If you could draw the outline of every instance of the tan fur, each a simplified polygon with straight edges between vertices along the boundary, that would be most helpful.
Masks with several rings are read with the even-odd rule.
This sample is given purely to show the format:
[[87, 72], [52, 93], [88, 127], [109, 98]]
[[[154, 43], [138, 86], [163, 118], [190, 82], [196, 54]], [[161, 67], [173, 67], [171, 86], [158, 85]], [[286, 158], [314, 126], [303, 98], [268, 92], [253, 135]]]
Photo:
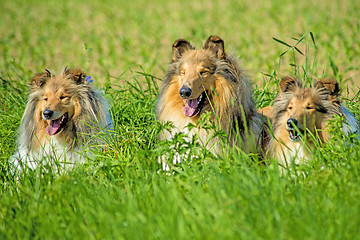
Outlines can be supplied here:
[[[328, 120], [333, 118], [336, 115], [344, 115], [340, 101], [338, 97], [339, 93], [339, 87], [337, 81], [332, 79], [321, 79], [316, 82], [313, 88], [304, 88], [301, 82], [293, 77], [286, 77], [281, 80], [279, 87], [279, 94], [275, 100], [273, 105], [259, 111], [267, 112], [266, 115], [271, 117], [274, 134], [274, 139], [271, 139], [268, 148], [268, 154], [278, 159], [284, 165], [289, 164], [292, 159], [297, 163], [307, 159], [310, 155], [310, 150], [313, 146], [313, 140], [305, 130], [309, 131], [318, 138], [321, 144], [325, 143], [331, 136], [327, 128]], [[306, 138], [299, 141], [291, 141], [289, 137], [289, 132], [286, 128], [288, 119], [297, 119], [297, 128], [304, 131]]]
[[[31, 91], [27, 105], [20, 125], [18, 142], [19, 148], [18, 153], [12, 158], [16, 158], [17, 168], [21, 170], [19, 165], [27, 165], [34, 169], [37, 165], [35, 162], [51, 154], [48, 152], [53, 150], [58, 153], [60, 159], [69, 153], [70, 155], [80, 150], [79, 147], [84, 146], [88, 143], [96, 141], [94, 136], [102, 129], [110, 126], [111, 122], [107, 105], [100, 93], [92, 89], [86, 79], [85, 73], [81, 69], [70, 70], [66, 69], [59, 75], [53, 75], [48, 71], [35, 75], [29, 83]], [[51, 118], [55, 120], [60, 118], [65, 115], [68, 116], [64, 126], [60, 128], [58, 133], [53, 135], [48, 134], [46, 130], [49, 124]], [[44, 119], [43, 114], [44, 110], [51, 110], [53, 113], [50, 119]], [[71, 160], [66, 158], [66, 161], [76, 162], [80, 160], [80, 155]]]
[[265, 107], [261, 109], [260, 108], [257, 112], [264, 115], [265, 116], [270, 119], [272, 119], [274, 117], [273, 112], [273, 106], [269, 106]]
[[[163, 139], [171, 139], [174, 134], [178, 132], [184, 132], [189, 134], [189, 139], [196, 133], [205, 143], [209, 138], [209, 133], [198, 127], [193, 132], [188, 132], [186, 126], [190, 123], [195, 125], [202, 113], [211, 112], [211, 122], [220, 123], [219, 127], [227, 133], [231, 144], [240, 140], [243, 142], [242, 148], [246, 151], [256, 151], [261, 152], [266, 138], [264, 127], [266, 128], [266, 121], [262, 115], [256, 112], [250, 82], [244, 72], [239, 66], [236, 61], [225, 53], [223, 40], [216, 36], [210, 36], [204, 45], [202, 49], [195, 50], [188, 41], [181, 39], [177, 40], [173, 45], [173, 52], [170, 65], [166, 75], [157, 101], [156, 110], [157, 119], [163, 122], [172, 122], [175, 127], [170, 133], [164, 132], [161, 137]], [[196, 99], [206, 91], [206, 99], [200, 112], [190, 118], [184, 114], [184, 108], [187, 99]], [[192, 91], [190, 96], [186, 98], [181, 97], [179, 91], [184, 86], [190, 88]], [[236, 136], [236, 129], [239, 128], [240, 138]], [[244, 129], [248, 127], [248, 134]], [[215, 152], [219, 152], [219, 148], [216, 148]]]

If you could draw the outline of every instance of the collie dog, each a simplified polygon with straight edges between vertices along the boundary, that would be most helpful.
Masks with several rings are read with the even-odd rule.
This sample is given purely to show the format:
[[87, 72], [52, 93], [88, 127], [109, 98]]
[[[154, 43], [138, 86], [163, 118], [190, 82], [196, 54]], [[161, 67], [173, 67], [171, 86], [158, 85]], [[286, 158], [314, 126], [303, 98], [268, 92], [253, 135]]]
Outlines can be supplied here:
[[83, 147], [96, 141], [96, 135], [102, 129], [109, 127], [111, 123], [108, 106], [104, 99], [98, 91], [93, 90], [89, 82], [91, 77], [86, 78], [85, 73], [80, 69], [70, 70], [65, 68], [63, 72], [57, 76], [48, 71], [35, 75], [29, 83], [31, 90], [26, 108], [21, 121], [18, 138], [18, 151], [12, 158], [15, 169], [22, 170], [27, 167], [34, 169], [41, 163], [47, 164], [51, 163], [60, 164], [62, 169], [66, 163], [74, 164], [72, 163], [81, 162], [85, 159], [79, 153]]
[[344, 121], [342, 129], [346, 135], [359, 130], [358, 123], [354, 116], [342, 105], [338, 97], [340, 91], [338, 82], [333, 79], [323, 79], [317, 80], [313, 88], [304, 88], [301, 82], [293, 77], [285, 77], [280, 81], [279, 94], [274, 101], [273, 106], [267, 107], [259, 111], [268, 116], [272, 121], [273, 132], [274, 138], [269, 141], [268, 150], [269, 155], [278, 159], [282, 165], [289, 165], [292, 160], [296, 164], [309, 159], [311, 147], [314, 147], [314, 140], [318, 139], [320, 144], [326, 142], [331, 136], [328, 130], [327, 124], [335, 115], [344, 116]]
[[[196, 133], [202, 143], [209, 143], [211, 133], [200, 127], [188, 128], [189, 124], [196, 126], [197, 120], [205, 113], [209, 112], [211, 122], [213, 122], [227, 134], [230, 145], [237, 144], [246, 152], [257, 152], [261, 153], [267, 137], [265, 129], [267, 121], [262, 114], [257, 113], [252, 95], [251, 84], [243, 70], [241, 69], [235, 59], [227, 55], [224, 48], [224, 41], [217, 36], [210, 36], [204, 44], [202, 49], [196, 50], [192, 46], [187, 40], [181, 39], [176, 40], [172, 46], [172, 55], [170, 64], [157, 100], [156, 109], [156, 115], [158, 120], [162, 122], [169, 122], [173, 123], [174, 127], [171, 131], [164, 131], [160, 136], [161, 139], [172, 139], [176, 133], [182, 132], [187, 134], [190, 140]], [[206, 146], [215, 152], [220, 153], [219, 141], [216, 140], [212, 146]], [[174, 164], [181, 160], [178, 158], [173, 160]], [[168, 167], [163, 161], [163, 169]]]

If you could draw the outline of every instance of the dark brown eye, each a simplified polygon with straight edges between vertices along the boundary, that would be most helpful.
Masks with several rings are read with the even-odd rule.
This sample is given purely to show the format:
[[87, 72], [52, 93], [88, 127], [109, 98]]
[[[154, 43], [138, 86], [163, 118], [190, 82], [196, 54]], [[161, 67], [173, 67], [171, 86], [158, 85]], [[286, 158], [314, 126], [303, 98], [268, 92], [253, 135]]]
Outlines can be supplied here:
[[326, 108], [325, 108], [321, 106], [317, 106], [316, 109], [316, 111], [323, 113], [327, 113], [327, 112]]
[[66, 96], [60, 96], [60, 100], [62, 100], [66, 98]]
[[292, 106], [289, 106], [288, 109], [291, 110], [292, 108]]
[[42, 99], [45, 101], [46, 101], [49, 99], [47, 98]]
[[306, 109], [311, 110], [309, 109], [313, 109], [313, 107], [309, 106], [307, 106]]
[[205, 77], [203, 76], [207, 76], [208, 72], [209, 71], [200, 71], [199, 75], [200, 73], [200, 76]]

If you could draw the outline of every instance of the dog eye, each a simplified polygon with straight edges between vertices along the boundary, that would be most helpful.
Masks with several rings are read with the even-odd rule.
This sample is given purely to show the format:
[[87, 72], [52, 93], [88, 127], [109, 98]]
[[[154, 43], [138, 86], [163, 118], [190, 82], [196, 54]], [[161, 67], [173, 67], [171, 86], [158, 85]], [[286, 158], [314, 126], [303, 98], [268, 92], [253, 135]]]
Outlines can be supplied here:
[[45, 101], [46, 101], [49, 99], [47, 98], [42, 99]]
[[289, 106], [288, 109], [291, 110], [292, 108], [292, 106]]
[[201, 75], [203, 77], [207, 75], [208, 73], [208, 71], [200, 71], [199, 75], [200, 73], [200, 77]]
[[62, 100], [68, 97], [64, 96], [60, 96], [60, 98], [58, 99]]
[[309, 109], [313, 109], [313, 107], [309, 106], [307, 106], [306, 109], [311, 110]]
[[199, 72], [200, 76], [205, 76], [210, 72], [207, 70], [203, 70]]
[[322, 106], [318, 106], [318, 108], [317, 106], [315, 110], [322, 113], [327, 113], [327, 110], [323, 107]]

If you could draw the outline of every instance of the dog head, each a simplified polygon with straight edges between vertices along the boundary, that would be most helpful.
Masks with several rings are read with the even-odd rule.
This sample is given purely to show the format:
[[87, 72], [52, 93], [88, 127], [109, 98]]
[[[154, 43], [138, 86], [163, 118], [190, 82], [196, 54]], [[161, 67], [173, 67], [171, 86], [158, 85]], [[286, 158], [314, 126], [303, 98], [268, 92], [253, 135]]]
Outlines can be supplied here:
[[46, 130], [49, 135], [55, 135], [66, 129], [71, 121], [77, 118], [81, 113], [81, 106], [76, 93], [81, 84], [86, 83], [85, 77], [86, 77], [85, 73], [80, 70], [71, 70], [65, 69], [61, 75], [57, 76], [50, 73], [47, 69], [46, 72], [35, 75], [30, 82], [32, 94], [38, 96], [38, 102], [36, 106], [36, 116], [38, 117], [38, 121], [44, 122], [46, 126]]
[[209, 98], [211, 90], [214, 88], [216, 79], [217, 77], [215, 72], [219, 62], [227, 57], [224, 48], [224, 41], [217, 36], [210, 36], [201, 49], [195, 50], [187, 40], [179, 39], [175, 41], [172, 47], [172, 56], [171, 61], [178, 64], [177, 71], [179, 82], [179, 96], [184, 100], [184, 112], [186, 116], [193, 117], [209, 106]]
[[334, 109], [339, 101], [337, 97], [339, 93], [339, 86], [335, 79], [321, 79], [316, 82], [313, 88], [303, 88], [302, 83], [293, 77], [285, 77], [280, 82], [280, 97], [279, 101], [283, 103], [276, 106], [277, 107], [282, 106], [282, 109], [276, 109], [281, 115], [282, 122], [285, 122], [285, 128], [289, 134], [289, 139], [292, 141], [299, 141], [304, 134], [306, 129], [314, 133], [316, 129], [320, 129], [323, 128], [324, 122], [328, 117], [330, 112], [334, 112]]

